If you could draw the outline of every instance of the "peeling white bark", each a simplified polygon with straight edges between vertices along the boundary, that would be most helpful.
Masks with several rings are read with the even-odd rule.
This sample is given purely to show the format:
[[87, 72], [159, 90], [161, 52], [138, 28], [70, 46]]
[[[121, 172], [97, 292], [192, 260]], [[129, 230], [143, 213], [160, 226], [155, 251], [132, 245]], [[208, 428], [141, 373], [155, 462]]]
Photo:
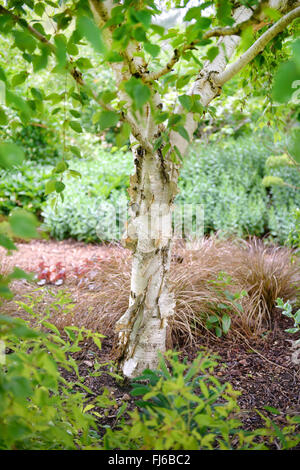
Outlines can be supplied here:
[[172, 163], [161, 159], [160, 154], [144, 154], [140, 147], [135, 154], [136, 173], [131, 178], [130, 192], [132, 217], [128, 227], [125, 241], [133, 250], [133, 257], [130, 300], [129, 308], [117, 323], [116, 328], [119, 333], [119, 356], [124, 375], [131, 378], [137, 376], [146, 368], [155, 368], [157, 364], [157, 351], [165, 352], [166, 332], [168, 319], [174, 312], [174, 301], [168, 290], [168, 275], [170, 263], [172, 234], [172, 227], [171, 206], [177, 190], [177, 172]]

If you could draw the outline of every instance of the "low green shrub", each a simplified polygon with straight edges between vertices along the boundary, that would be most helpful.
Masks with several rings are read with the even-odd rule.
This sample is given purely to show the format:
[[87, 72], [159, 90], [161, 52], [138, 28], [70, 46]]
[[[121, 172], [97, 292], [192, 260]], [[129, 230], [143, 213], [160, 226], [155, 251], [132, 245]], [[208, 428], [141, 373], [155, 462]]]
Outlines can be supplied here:
[[[293, 320], [294, 324], [292, 328], [289, 328], [285, 330], [285, 331], [289, 333], [296, 334], [300, 333], [300, 309], [294, 312], [291, 304], [290, 301], [284, 302], [283, 299], [279, 298], [277, 300], [277, 304], [276, 306], [281, 309], [282, 309], [282, 314], [287, 317]], [[300, 345], [300, 339], [296, 340], [295, 345]]]
[[[240, 410], [236, 400], [240, 392], [234, 391], [229, 383], [222, 384], [214, 375], [218, 363], [215, 357], [202, 353], [189, 366], [186, 361], [180, 362], [177, 353], [169, 351], [166, 355], [167, 363], [161, 356], [159, 371], [146, 370], [133, 383], [132, 396], [143, 398], [135, 404], [139, 407], [127, 414], [127, 401], [120, 405], [113, 430], [105, 425], [106, 433], [102, 439], [98, 433], [103, 412], [99, 413], [97, 409], [104, 411], [112, 407], [116, 408], [117, 404], [106, 389], [99, 390], [97, 395], [85, 385], [78, 369], [78, 364], [71, 354], [81, 352], [81, 342], [91, 339], [101, 348], [101, 335], [86, 329], [73, 326], [65, 326], [62, 333], [50, 321], [50, 306], [45, 315], [35, 314], [34, 307], [41, 299], [32, 298], [30, 303], [17, 302], [27, 313], [35, 318], [36, 326], [32, 329], [25, 320], [0, 315], [0, 450], [64, 450], [105, 449], [138, 450], [153, 449], [157, 450], [198, 449], [228, 450], [235, 449], [267, 449], [276, 444], [276, 448], [287, 449], [295, 447], [300, 441], [300, 435], [296, 427], [300, 419], [287, 417], [287, 425], [280, 428], [268, 418], [260, 414], [265, 422], [265, 427], [251, 431], [245, 431], [239, 419]], [[55, 308], [71, 307], [69, 298], [61, 293], [52, 301]], [[101, 376], [101, 364], [95, 364], [95, 371], [92, 376]]]
[[[0, 359], [0, 450], [37, 450], [41, 449], [54, 450], [64, 450], [94, 448], [98, 445], [98, 437], [95, 418], [86, 411], [90, 409], [86, 396], [87, 387], [83, 390], [82, 380], [79, 374], [77, 364], [69, 353], [80, 351], [80, 342], [91, 336], [99, 347], [101, 336], [83, 328], [69, 327], [64, 327], [64, 334], [60, 333], [54, 325], [43, 319], [39, 321], [40, 325], [48, 329], [48, 334], [36, 328], [30, 328], [24, 320], [0, 315], [0, 344], [2, 348]], [[76, 378], [75, 380], [65, 379], [63, 375], [63, 371], [71, 372]]]
[[55, 131], [54, 127], [49, 126], [49, 127], [38, 125], [27, 125], [29, 126], [24, 126], [13, 134], [13, 141], [23, 149], [27, 159], [38, 162], [36, 163], [53, 164], [59, 158], [61, 145], [59, 136]]
[[296, 207], [292, 213], [292, 217], [293, 217], [292, 221], [292, 225], [290, 229], [288, 234], [287, 243], [290, 247], [295, 248], [298, 252], [300, 249], [300, 209]]
[[265, 160], [269, 152], [260, 140], [259, 144], [253, 137], [246, 137], [235, 140], [230, 137], [221, 143], [211, 144], [207, 146], [201, 145], [193, 147], [182, 168], [180, 179], [180, 193], [177, 201], [202, 204], [204, 208], [204, 228], [206, 233], [217, 231], [225, 235], [235, 234], [239, 236], [249, 235], [260, 235], [264, 233], [266, 228], [268, 199], [265, 188], [260, 184], [264, 174]]
[[132, 395], [143, 397], [137, 403], [139, 408], [130, 413], [130, 421], [123, 421], [118, 430], [107, 429], [104, 439], [104, 448], [128, 450], [134, 449], [151, 450], [247, 450], [269, 449], [276, 442], [277, 448], [288, 449], [296, 446], [300, 441], [300, 434], [297, 430], [296, 426], [299, 420], [288, 417], [288, 425], [280, 429], [269, 419], [261, 415], [265, 423], [265, 427], [252, 431], [243, 430], [242, 424], [238, 417], [240, 411], [237, 401], [237, 397], [240, 393], [233, 390], [229, 383], [221, 384], [219, 380], [212, 375], [217, 365], [216, 358], [201, 354], [189, 365], [178, 360], [178, 354], [170, 351], [166, 355], [171, 370], [161, 356], [159, 371], [145, 370], [141, 376], [137, 378], [133, 386]]

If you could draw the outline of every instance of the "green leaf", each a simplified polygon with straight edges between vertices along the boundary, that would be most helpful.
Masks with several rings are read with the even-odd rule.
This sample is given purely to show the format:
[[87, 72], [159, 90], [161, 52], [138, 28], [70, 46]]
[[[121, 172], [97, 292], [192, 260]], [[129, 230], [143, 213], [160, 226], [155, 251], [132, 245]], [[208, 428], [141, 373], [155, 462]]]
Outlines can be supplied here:
[[176, 125], [180, 123], [182, 119], [182, 116], [179, 114], [173, 114], [169, 117], [168, 122], [168, 126], [169, 128]]
[[23, 209], [15, 209], [11, 214], [8, 220], [13, 231], [15, 235], [24, 238], [34, 238], [39, 236], [36, 230], [36, 226], [38, 225], [38, 221], [34, 215], [28, 212]]
[[217, 9], [217, 17], [220, 22], [221, 25], [231, 25], [235, 22], [234, 21], [231, 17], [231, 2], [228, 0], [218, 0]]
[[31, 93], [34, 98], [38, 100], [43, 101], [44, 95], [43, 97], [43, 93], [38, 89], [33, 87], [31, 89]]
[[74, 131], [78, 133], [82, 133], [82, 128], [79, 122], [77, 121], [71, 121], [70, 120], [69, 125]]
[[13, 34], [15, 40], [15, 44], [20, 50], [25, 51], [27, 50], [30, 53], [34, 52], [34, 51], [36, 47], [36, 42], [34, 38], [28, 33], [24, 31], [15, 30], [14, 29]]
[[12, 240], [5, 235], [0, 233], [0, 245], [2, 246], [8, 250], [17, 250], [16, 246], [15, 245]]
[[150, 88], [149, 90], [148, 86], [144, 85], [141, 80], [134, 77], [133, 76], [130, 80], [125, 83], [125, 89], [128, 94], [132, 99], [135, 106], [138, 109], [142, 108], [144, 104], [148, 101], [151, 95]]
[[133, 29], [133, 33], [132, 33], [134, 38], [139, 42], [146, 42], [147, 40], [146, 34], [144, 28], [140, 27], [138, 27]]
[[110, 103], [111, 101], [115, 99], [117, 95], [116, 92], [108, 90], [106, 90], [102, 92], [101, 91], [100, 96], [101, 100], [106, 104]]
[[75, 56], [78, 55], [79, 51], [77, 46], [69, 40], [67, 44], [67, 50], [68, 54]]
[[177, 126], [173, 129], [177, 132], [188, 142], [190, 142], [189, 134], [188, 133], [184, 127], [182, 126]]
[[212, 62], [217, 56], [219, 52], [219, 48], [216, 46], [212, 46], [214, 47], [209, 48], [207, 52], [207, 57], [210, 62]]
[[29, 74], [25, 71], [23, 71], [15, 75], [14, 76], [11, 82], [13, 87], [17, 86], [23, 83], [27, 78]]
[[80, 57], [75, 63], [77, 67], [81, 70], [87, 70], [93, 68], [93, 66], [91, 62], [88, 58], [82, 57]]
[[74, 146], [69, 146], [70, 151], [76, 156], [79, 158], [81, 158], [81, 156], [80, 149], [78, 147]]
[[67, 61], [67, 44], [65, 36], [61, 34], [55, 36], [54, 40], [56, 48], [56, 52], [55, 53], [57, 61], [58, 67], [60, 70], [65, 68]]
[[105, 60], [112, 63], [117, 62], [121, 62], [123, 61], [123, 57], [117, 52], [115, 51], [110, 51], [106, 54], [105, 59]]
[[193, 103], [191, 96], [185, 94], [180, 96], [178, 98], [182, 106], [188, 111], [190, 111], [192, 107]]
[[33, 59], [33, 66], [34, 72], [37, 72], [47, 67], [49, 52], [47, 48], [46, 47], [42, 47], [41, 50], [41, 54], [39, 55], [35, 55]]
[[16, 398], [26, 398], [30, 396], [33, 392], [30, 382], [27, 378], [23, 377], [17, 377], [15, 376], [10, 379], [8, 383], [8, 391], [13, 394]]
[[82, 174], [81, 176], [81, 173], [75, 170], [69, 169], [71, 170], [68, 170], [70, 175], [73, 177], [77, 177], [81, 178]]
[[62, 173], [68, 169], [68, 165], [65, 161], [61, 161], [59, 162], [58, 162], [56, 166], [53, 170], [52, 172], [53, 174], [56, 173]]
[[151, 25], [151, 21], [152, 15], [150, 11], [146, 10], [136, 10], [135, 12], [134, 10], [134, 15], [137, 19], [139, 22], [143, 24], [145, 28], [147, 28]]
[[38, 2], [34, 7], [35, 14], [36, 13], [38, 16], [42, 16], [45, 10], [46, 5], [42, 2]]
[[100, 112], [99, 121], [100, 129], [103, 130], [107, 128], [115, 126], [119, 120], [119, 114], [115, 112], [111, 111], [105, 111], [107, 110]]
[[22, 149], [15, 144], [11, 143], [0, 143], [0, 166], [3, 168], [11, 168], [15, 166], [21, 165], [25, 157], [25, 155]]
[[55, 186], [56, 180], [50, 180], [46, 183], [45, 188], [45, 193], [46, 195], [50, 194], [56, 190]]
[[280, 415], [280, 411], [277, 409], [273, 407], [269, 406], [264, 406], [265, 409], [270, 412], [276, 415]]
[[14, 269], [12, 273], [8, 276], [10, 280], [11, 279], [23, 279], [32, 280], [34, 275], [27, 273], [21, 269], [17, 267], [14, 267]]
[[201, 16], [201, 12], [207, 5], [207, 1], [206, 4], [195, 7], [190, 8], [186, 14], [184, 18], [184, 21], [190, 21], [193, 19], [199, 19]]
[[78, 29], [82, 35], [86, 37], [86, 38], [92, 45], [96, 52], [101, 53], [105, 53], [106, 50], [105, 45], [102, 39], [101, 33], [99, 28], [98, 28], [93, 20], [85, 16], [80, 16], [77, 21], [77, 25]]
[[150, 390], [150, 388], [146, 386], [140, 386], [136, 387], [129, 393], [133, 396], [138, 396], [143, 395], [149, 392]]
[[225, 314], [224, 316], [223, 314], [222, 321], [222, 328], [224, 333], [227, 334], [230, 328], [231, 322], [231, 317], [230, 319], [229, 315]]
[[215, 333], [217, 337], [221, 337], [222, 336], [222, 332], [221, 328], [217, 326], [215, 329]]
[[20, 113], [20, 117], [27, 121], [30, 119], [31, 114], [31, 110], [28, 104], [24, 99], [13, 93], [8, 91], [6, 91], [6, 101], [7, 105], [11, 105], [17, 109]]
[[5, 112], [1, 107], [0, 110], [0, 125], [3, 126], [7, 125], [8, 121], [8, 120], [7, 116]]
[[188, 75], [184, 75], [180, 77], [179, 77], [176, 83], [177, 90], [183, 87], [188, 84], [193, 75], [190, 74], [186, 74]]
[[155, 34], [158, 34], [159, 36], [163, 36], [165, 31], [165, 28], [161, 26], [155, 24], [151, 24], [151, 28]]
[[4, 82], [5, 83], [7, 83], [7, 80], [5, 72], [1, 66], [0, 67], [0, 80]]
[[65, 188], [65, 184], [64, 183], [60, 181], [56, 181], [55, 184], [55, 189], [57, 193], [61, 193]]
[[295, 91], [295, 88], [293, 88], [293, 84], [300, 79], [300, 69], [294, 61], [290, 60], [280, 65], [274, 79], [272, 94], [274, 100], [280, 103], [285, 103], [289, 101]]
[[151, 55], [154, 58], [158, 56], [160, 52], [160, 47], [157, 45], [150, 43], [146, 43], [148, 42], [144, 43], [144, 47], [145, 51]]
[[81, 114], [76, 110], [70, 109], [69, 111], [72, 116], [76, 118], [80, 118], [81, 116]]
[[217, 316], [216, 315], [212, 315], [208, 317], [207, 321], [210, 323], [217, 323], [219, 320]]
[[128, 123], [123, 123], [123, 124], [120, 131], [116, 136], [116, 143], [119, 148], [124, 146], [127, 142], [129, 138], [131, 130], [131, 129]]

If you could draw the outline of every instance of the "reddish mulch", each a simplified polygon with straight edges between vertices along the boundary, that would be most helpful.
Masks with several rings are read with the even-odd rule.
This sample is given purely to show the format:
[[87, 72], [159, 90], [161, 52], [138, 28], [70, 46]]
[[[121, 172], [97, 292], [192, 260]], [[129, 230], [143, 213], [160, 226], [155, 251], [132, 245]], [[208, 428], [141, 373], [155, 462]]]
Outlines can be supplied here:
[[[204, 336], [195, 347], [183, 350], [183, 355], [192, 360], [202, 347], [218, 355], [221, 359], [216, 373], [221, 382], [229, 381], [235, 389], [242, 392], [238, 400], [242, 411], [241, 418], [246, 428], [253, 429], [263, 425], [262, 421], [255, 409], [262, 411], [277, 423], [282, 425], [286, 414], [292, 415], [300, 414], [300, 346], [298, 352], [292, 348], [292, 340], [298, 339], [294, 336], [283, 331], [292, 326], [290, 320], [275, 312], [275, 321], [272, 330], [263, 337], [252, 339], [242, 337], [214, 339], [210, 336]], [[8, 257], [2, 258], [1, 264], [5, 271], [15, 265], [25, 270], [37, 272], [42, 261], [51, 267], [61, 262], [69, 272], [90, 260], [97, 259], [109, 260], [113, 250], [120, 250], [120, 246], [101, 246], [71, 241], [58, 242], [52, 241], [33, 241], [29, 243], [18, 244], [19, 251]], [[117, 402], [116, 407], [108, 410], [106, 416], [101, 420], [101, 424], [114, 425], [118, 408], [127, 400], [130, 410], [134, 405], [134, 400], [129, 396], [130, 386], [119, 382], [109, 373], [108, 366], [104, 367], [105, 372], [99, 377], [92, 377], [94, 361], [105, 363], [109, 360], [111, 350], [114, 339], [112, 334], [104, 339], [102, 351], [98, 351], [89, 346], [77, 354], [76, 358], [79, 363], [79, 371], [85, 379], [85, 384], [97, 395], [105, 385]], [[17, 295], [18, 299], [32, 288], [24, 281], [16, 281]], [[280, 411], [278, 417], [264, 410], [265, 406], [274, 407]], [[66, 280], [66, 287], [79, 290], [81, 287], [68, 285]]]

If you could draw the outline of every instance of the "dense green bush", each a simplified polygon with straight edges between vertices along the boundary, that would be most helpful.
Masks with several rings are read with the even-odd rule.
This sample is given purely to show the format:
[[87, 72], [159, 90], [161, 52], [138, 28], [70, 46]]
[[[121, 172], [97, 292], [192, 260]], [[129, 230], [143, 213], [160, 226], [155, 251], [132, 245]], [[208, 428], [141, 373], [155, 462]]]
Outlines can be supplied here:
[[59, 149], [61, 146], [58, 135], [55, 131], [53, 127], [44, 127], [40, 125], [28, 125], [27, 127], [23, 126], [17, 131], [15, 133], [12, 140], [23, 149], [28, 160], [29, 159], [41, 163], [54, 164], [59, 156]]
[[225, 139], [224, 143], [195, 146], [191, 151], [189, 157], [184, 164], [180, 179], [180, 193], [177, 200], [181, 202], [196, 203], [202, 204], [204, 208], [204, 224], [206, 233], [217, 230], [226, 235], [235, 234], [240, 236], [248, 234], [257, 235], [263, 234], [265, 230], [267, 213], [267, 194], [261, 183], [264, 172], [265, 160], [268, 152], [261, 142], [257, 143], [252, 137], [236, 139]]
[[132, 171], [132, 162], [131, 155], [120, 152], [110, 153], [102, 150], [97, 158], [91, 159], [74, 161], [69, 167], [81, 172], [81, 178], [68, 179], [64, 193], [64, 200], [54, 196], [50, 198], [43, 211], [45, 224], [49, 229], [52, 236], [59, 239], [70, 237], [85, 241], [108, 240], [118, 238], [115, 228], [112, 212], [119, 204], [126, 209], [127, 203], [127, 194], [126, 189], [129, 183], [129, 176]]
[[[262, 138], [254, 140], [252, 136], [237, 139], [227, 138], [224, 142], [207, 146], [199, 144], [193, 147], [183, 166], [179, 182], [180, 190], [176, 203], [202, 204], [204, 208], [204, 225], [205, 233], [217, 231], [224, 235], [234, 234], [240, 236], [255, 235], [260, 236], [269, 232], [277, 241], [284, 243], [294, 226], [294, 220], [291, 214], [292, 207], [300, 206], [300, 196], [292, 188], [275, 188], [268, 191], [261, 183], [266, 171], [265, 163], [271, 151]], [[126, 197], [126, 189], [129, 180], [128, 176], [133, 170], [132, 157], [130, 153], [122, 155], [118, 152], [114, 154], [101, 153], [97, 159], [75, 163], [75, 169], [82, 172], [82, 180], [68, 181], [64, 202], [59, 202], [54, 210], [48, 202], [44, 210], [45, 223], [49, 228], [52, 236], [62, 239], [68, 236], [90, 241], [99, 239], [98, 232], [101, 239], [109, 239], [114, 235], [111, 224], [113, 219], [108, 215], [110, 209], [106, 202], [112, 203], [116, 206], [119, 202], [123, 203]], [[300, 179], [293, 169], [288, 168], [281, 171], [293, 172], [292, 180]], [[277, 145], [279, 153], [281, 145]], [[270, 143], [270, 136], [266, 141]]]
[[[281, 154], [281, 144], [271, 145], [271, 136], [257, 137], [226, 138], [221, 142], [207, 145], [198, 144], [191, 148], [190, 153], [183, 165], [179, 182], [180, 192], [176, 199], [177, 203], [201, 204], [204, 209], [204, 225], [205, 233], [219, 231], [221, 235], [258, 236], [269, 234], [277, 241], [284, 243], [295, 230], [297, 207], [300, 208], [300, 192], [289, 186], [265, 188], [262, 184], [262, 179], [271, 171], [265, 167], [266, 160], [272, 154]], [[44, 186], [51, 171], [51, 167], [29, 162], [20, 169], [2, 174], [0, 186], [0, 212], [6, 215], [14, 206], [22, 206], [39, 214], [41, 210], [47, 227], [53, 237], [60, 239], [71, 237], [81, 240], [90, 241], [118, 239], [125, 219], [123, 215], [118, 213], [118, 205], [125, 210], [128, 198], [126, 189], [129, 183], [129, 176], [133, 171], [133, 160], [130, 152], [109, 152], [91, 142], [83, 140], [82, 146], [87, 157], [69, 162], [70, 168], [81, 172], [81, 178], [64, 177], [66, 187], [63, 193], [63, 201], [58, 196], [55, 204], [52, 194], [44, 205], [45, 197]], [[293, 168], [288, 168], [272, 169], [270, 174], [282, 176], [294, 186], [299, 188], [299, 173]], [[117, 233], [114, 226], [113, 210], [117, 210]]]
[[5, 170], [0, 170], [0, 214], [8, 215], [11, 210], [16, 207], [21, 207], [36, 214], [40, 214], [42, 203], [46, 200], [45, 189], [45, 184], [48, 179], [52, 169], [52, 166], [39, 164], [31, 161], [26, 161], [21, 167], [13, 171]]
[[[48, 321], [49, 314], [42, 318], [30, 305], [19, 302], [20, 306], [36, 318], [46, 333], [39, 328], [30, 328], [25, 320], [0, 315], [0, 450], [18, 450], [137, 449], [173, 450], [182, 449], [190, 450], [195, 449], [267, 449], [276, 442], [276, 448], [285, 449], [293, 448], [300, 442], [300, 435], [297, 431], [298, 417], [288, 418], [286, 425], [280, 429], [268, 418], [262, 417], [266, 423], [263, 428], [252, 431], [245, 431], [238, 417], [240, 410], [237, 403], [238, 392], [234, 391], [229, 383], [223, 384], [213, 375], [218, 364], [215, 357], [202, 353], [190, 364], [178, 361], [178, 354], [170, 351], [166, 354], [169, 369], [161, 356], [159, 371], [146, 370], [133, 384], [132, 396], [142, 396], [134, 411], [127, 414], [127, 403], [123, 403], [118, 411], [114, 430], [106, 426], [106, 434], [102, 440], [99, 433], [102, 415], [96, 409], [116, 408], [117, 403], [104, 388], [96, 394], [84, 384], [84, 378], [80, 376], [77, 362], [71, 355], [81, 350], [80, 343], [91, 338], [100, 347], [101, 335], [82, 328], [65, 327], [63, 333]], [[57, 304], [64, 310], [67, 300], [61, 297]], [[98, 376], [102, 373], [97, 369], [94, 375]]]
[[278, 237], [282, 241], [288, 241], [292, 246], [297, 247], [297, 237], [299, 237], [299, 219], [298, 210], [300, 207], [300, 193], [299, 189], [300, 185], [299, 171], [297, 168], [285, 167], [271, 169], [270, 172], [271, 175], [283, 178], [289, 185], [283, 186], [279, 186], [275, 185], [270, 187], [270, 197], [272, 205], [268, 213], [268, 226], [271, 233], [274, 237]]

